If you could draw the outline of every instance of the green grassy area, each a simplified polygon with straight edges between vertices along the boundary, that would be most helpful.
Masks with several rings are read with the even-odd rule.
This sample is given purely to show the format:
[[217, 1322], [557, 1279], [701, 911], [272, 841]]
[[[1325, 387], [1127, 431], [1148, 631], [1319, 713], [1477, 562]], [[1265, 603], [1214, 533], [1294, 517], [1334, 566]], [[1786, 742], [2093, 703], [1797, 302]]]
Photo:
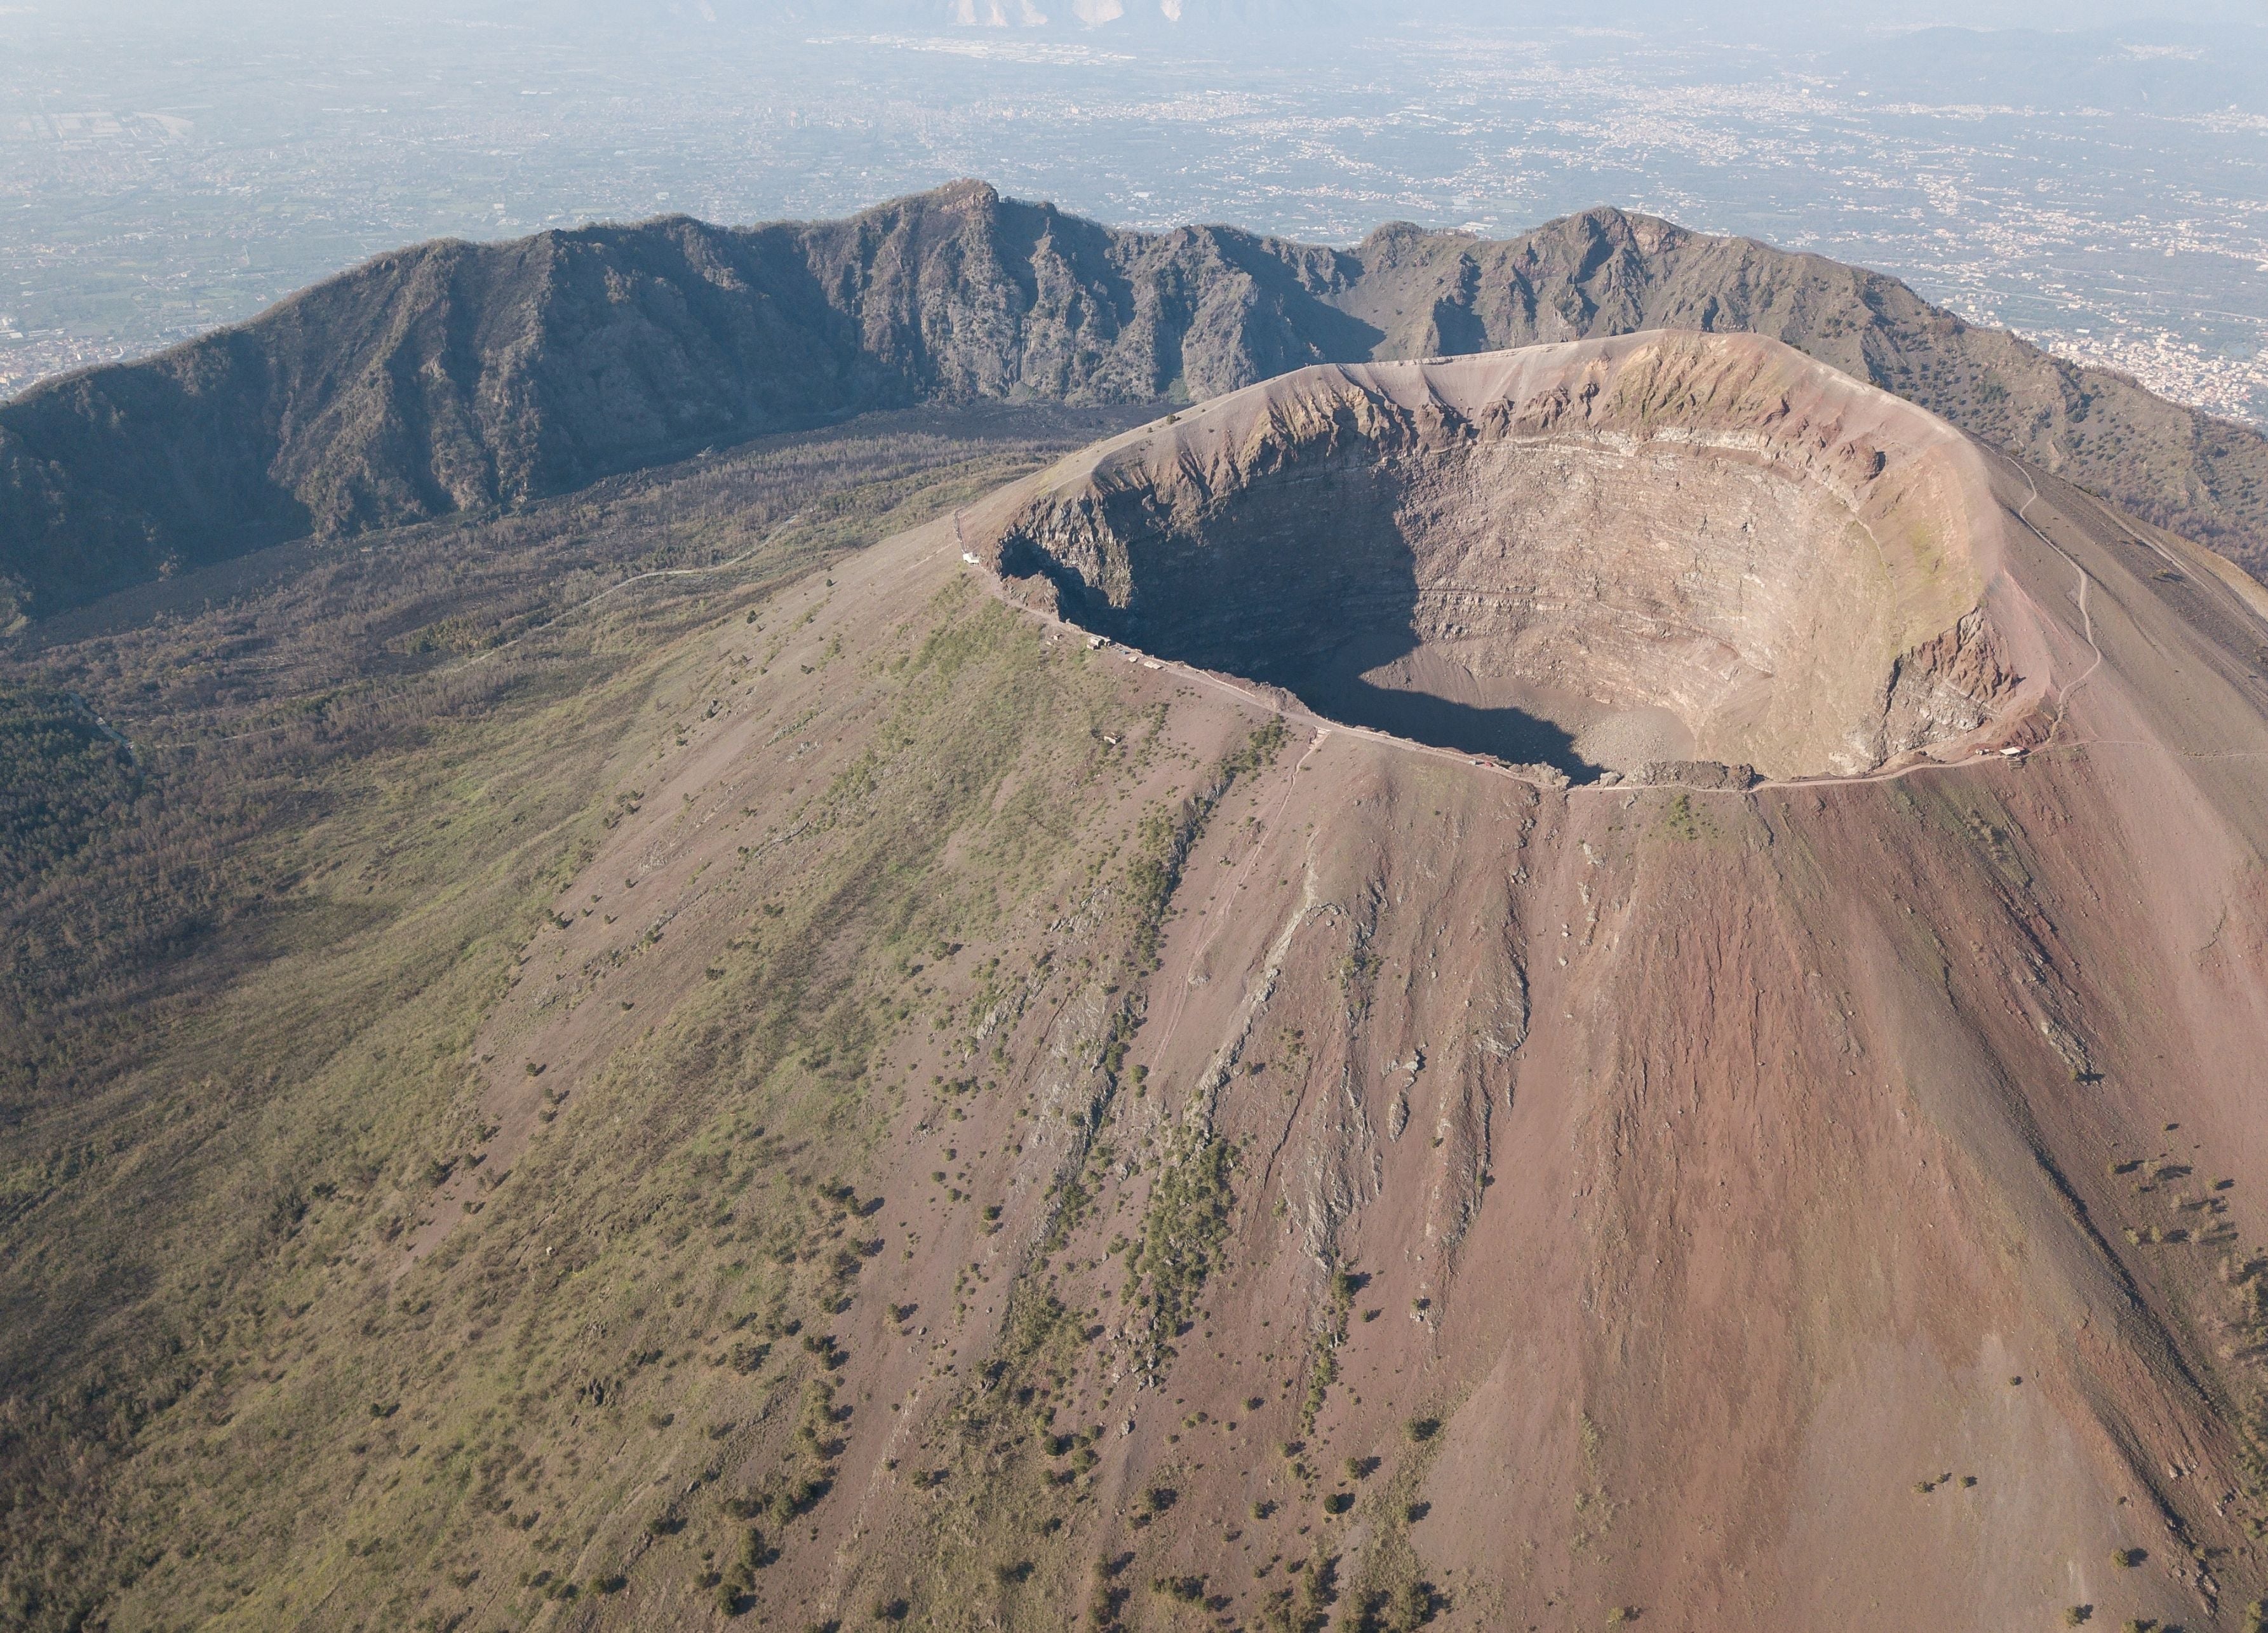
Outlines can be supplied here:
[[[828, 1499], [850, 1402], [832, 1325], [881, 1247], [851, 1174], [887, 1112], [917, 1090], [881, 1063], [933, 1018], [906, 972], [938, 944], [976, 939], [1021, 899], [1080, 883], [1095, 812], [1061, 793], [1126, 775], [1097, 736], [1111, 689], [1085, 665], [1042, 664], [1035, 632], [1004, 611], [949, 593], [878, 664], [892, 701], [862, 757], [816, 797], [813, 856], [691, 997], [551, 1114], [529, 1151], [431, 1260], [395, 1280], [394, 1252], [444, 1179], [484, 1160], [473, 1037], [549, 922], [556, 893], [604, 840], [668, 715], [654, 705], [706, 679], [706, 630], [760, 616], [770, 592], [880, 529], [921, 519], [1036, 456], [1024, 445], [872, 477], [871, 460], [797, 474], [798, 510], [758, 544], [711, 538], [695, 554], [754, 555], [717, 577], [659, 582], [639, 605], [571, 613], [573, 585], [525, 617], [525, 568], [543, 548], [497, 549], [445, 595], [446, 540], [413, 554], [380, 616], [335, 577], [149, 621], [21, 658], [0, 710], [9, 835], [6, 1130], [0, 1153], [0, 1622], [22, 1627], [499, 1627], [635, 1598], [645, 1616], [760, 1615], [765, 1577], [801, 1515]], [[1021, 1375], [1061, 1375], [1079, 1323], [1045, 1296], [1019, 1306], [1005, 1354]], [[1055, 1491], [1027, 1394], [966, 1409], [965, 1433], [1027, 1445], [1035, 1501]], [[664, 526], [618, 528], [615, 570], [686, 555], [666, 495]], [[451, 619], [519, 639], [402, 643]], [[988, 1592], [1013, 1593], [1031, 1574], [1003, 1543]], [[130, 754], [68, 695], [83, 688], [136, 743]], [[559, 546], [557, 516], [526, 522]]]

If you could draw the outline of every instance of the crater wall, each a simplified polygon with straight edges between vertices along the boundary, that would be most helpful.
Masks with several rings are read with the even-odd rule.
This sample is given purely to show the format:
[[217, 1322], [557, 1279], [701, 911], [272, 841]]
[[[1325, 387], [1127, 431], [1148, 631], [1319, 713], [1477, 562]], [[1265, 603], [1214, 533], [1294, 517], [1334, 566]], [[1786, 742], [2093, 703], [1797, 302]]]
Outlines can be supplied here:
[[1063, 616], [1162, 656], [1286, 687], [1319, 712], [1451, 747], [1557, 764], [1578, 777], [1693, 759], [1747, 765], [1771, 777], [1859, 773], [1984, 728], [2022, 692], [1985, 594], [1998, 567], [1998, 514], [1978, 453], [1962, 435], [1921, 410], [1756, 337], [1651, 333], [1456, 360], [1304, 369], [1101, 445], [1002, 496], [971, 533], [1005, 577], [1040, 585]]

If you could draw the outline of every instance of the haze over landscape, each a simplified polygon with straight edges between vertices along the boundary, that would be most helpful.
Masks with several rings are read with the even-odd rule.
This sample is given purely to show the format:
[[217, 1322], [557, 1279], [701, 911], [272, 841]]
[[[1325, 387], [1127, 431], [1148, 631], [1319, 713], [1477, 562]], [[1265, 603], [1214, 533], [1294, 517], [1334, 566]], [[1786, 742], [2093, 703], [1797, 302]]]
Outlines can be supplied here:
[[2122, 369], [2175, 400], [2264, 423], [2268, 333], [2268, 35], [2256, 5], [1748, 9], [1705, 18], [1662, 4], [1560, 11], [1443, 3], [1200, 8], [1170, 27], [1143, 6], [1098, 27], [1060, 5], [1050, 26], [953, 26], [946, 0], [793, 5], [421, 4], [376, 7], [11, 2], [0, 18], [0, 390], [85, 362], [137, 354], [231, 320], [362, 256], [438, 235], [482, 238], [676, 210], [721, 224], [836, 215], [967, 174], [1117, 224], [1152, 228], [1204, 220], [1346, 244], [1390, 218], [1502, 237], [1603, 201], [1889, 271], [1971, 320], [2009, 325], [2061, 355]]
[[1731, 20], [1650, 1], [1568, 16], [1436, 0], [447, 0], [321, 8], [0, 4], [0, 1629], [506, 1633], [614, 1629], [1376, 1633], [1616, 1629], [2268, 1633], [2268, 461], [2262, 18], [2243, 6], [1768, 7]]

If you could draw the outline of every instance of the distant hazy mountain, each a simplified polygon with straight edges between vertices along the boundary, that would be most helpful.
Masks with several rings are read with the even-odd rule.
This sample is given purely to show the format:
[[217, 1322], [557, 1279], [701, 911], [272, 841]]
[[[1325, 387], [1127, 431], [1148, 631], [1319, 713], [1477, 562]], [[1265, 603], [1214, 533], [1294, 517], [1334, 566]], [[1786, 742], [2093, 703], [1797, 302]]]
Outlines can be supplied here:
[[2173, 114], [2215, 111], [2236, 106], [2253, 110], [2268, 107], [2268, 28], [2157, 25], [2060, 33], [2035, 29], [1926, 28], [1845, 50], [1834, 60], [1853, 85], [1882, 98], [1926, 103], [2133, 110]]
[[724, 229], [681, 217], [554, 232], [493, 246], [443, 240], [383, 256], [293, 298], [255, 320], [147, 359], [50, 382], [0, 408], [0, 596], [34, 617], [175, 570], [307, 534], [335, 536], [561, 491], [703, 447], [885, 407], [1023, 397], [1096, 403], [1215, 395], [1309, 363], [1462, 353], [1653, 327], [1759, 331], [1903, 395], [2258, 570], [2268, 566], [2268, 439], [2150, 395], [2128, 378], [2054, 359], [2003, 331], [1971, 327], [1887, 276], [1610, 210], [1590, 210], [1501, 243], [1389, 225], [1350, 251], [1302, 245], [1219, 226], [1144, 233], [1112, 229], [964, 181], [836, 222]]
[[[1822, 15], [1805, 0], [1762, 0], [1731, 15], [1674, 0], [1600, 0], [1576, 18], [1546, 7], [1487, 0], [581, 0], [585, 11], [615, 18], [661, 15], [708, 22], [796, 22], [1019, 29], [1107, 29], [1133, 33], [1244, 25], [1404, 26], [1414, 23], [1476, 23], [1551, 29], [1576, 23], [1707, 29], [1733, 37], [1758, 37], [1800, 22], [1808, 40], [1822, 42], [1863, 32], [1903, 27], [1926, 32], [1945, 14], [1924, 0], [1886, 0], [1862, 18]], [[1967, 31], [1999, 31], [2013, 36], [2134, 24], [2156, 16], [2176, 27], [2226, 29], [2259, 24], [2258, 11], [2223, 0], [2186, 0], [2178, 5], [2147, 0], [2079, 0], [2053, 7], [2038, 0], [1977, 0], [1961, 13]], [[2020, 53], [2023, 42], [2014, 40], [2005, 48]]]
[[1347, 8], [1327, 0], [943, 0], [946, 19], [956, 24], [995, 26], [1042, 25], [1051, 21], [1087, 26], [1236, 22], [1307, 17], [1342, 18]]
[[[1373, 29], [1455, 24], [1552, 31], [1573, 26], [1699, 32], [1728, 40], [1800, 41], [1801, 48], [1830, 52], [1853, 40], [1878, 45], [1885, 30], [1926, 30], [1944, 21], [1944, 10], [1927, 0], [1883, 0], [1863, 13], [1824, 14], [1806, 0], [1761, 0], [1735, 10], [1697, 8], [1683, 0], [1595, 0], [1579, 14], [1496, 0], [389, 0], [388, 13], [417, 12], [453, 22], [474, 16], [567, 33], [597, 25], [681, 32], [730, 26], [1034, 31], [1078, 34], [1099, 30], [1125, 40], [1203, 38], [1215, 30], [1287, 30], [1256, 43], [1277, 51], [1305, 44], [1303, 31], [1329, 27], [1336, 37]], [[2234, 0], [1975, 0], [1959, 13], [1965, 30], [2013, 33], [2165, 26], [2219, 33], [2257, 31], [2258, 8]], [[203, 4], [239, 21], [248, 9], [267, 8], [283, 15], [284, 0], [169, 0], [166, 15], [177, 20], [185, 8]], [[84, 0], [116, 14], [119, 26], [132, 26], [135, 10], [151, 0]]]
[[[1350, 20], [1368, 12], [1409, 9], [1394, 0], [1382, 8], [1346, 0], [661, 0], [664, 10], [679, 17], [712, 22], [793, 21], [801, 23], [923, 27], [965, 27], [1020, 30], [1109, 28], [1122, 31], [1269, 22]], [[619, 17], [644, 8], [633, 4], [605, 4], [593, 9]]]

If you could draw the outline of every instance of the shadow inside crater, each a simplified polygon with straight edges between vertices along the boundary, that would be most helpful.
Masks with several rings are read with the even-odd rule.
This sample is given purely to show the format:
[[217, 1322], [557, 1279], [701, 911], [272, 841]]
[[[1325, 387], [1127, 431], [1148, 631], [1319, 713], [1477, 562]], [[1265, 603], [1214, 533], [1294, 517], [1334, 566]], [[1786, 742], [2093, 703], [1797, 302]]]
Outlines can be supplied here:
[[1424, 745], [1518, 763], [1550, 765], [1578, 783], [1594, 780], [1602, 769], [1578, 754], [1572, 734], [1553, 720], [1510, 705], [1486, 706], [1412, 688], [1382, 685], [1371, 677], [1416, 651], [1422, 643], [1409, 621], [1415, 602], [1414, 587], [1407, 603], [1396, 597], [1371, 609], [1397, 619], [1395, 626], [1373, 622], [1341, 640], [1301, 652], [1269, 654], [1244, 673], [1285, 688], [1316, 714], [1344, 724], [1380, 731]]
[[1576, 783], [1594, 781], [1602, 769], [1581, 758], [1571, 732], [1549, 719], [1511, 707], [1481, 707], [1425, 693], [1377, 685], [1359, 673], [1337, 673], [1311, 670], [1300, 679], [1278, 680], [1315, 713], [1349, 725], [1381, 731], [1425, 745], [1519, 763], [1550, 765]]
[[1484, 706], [1412, 688], [1381, 685], [1369, 676], [1418, 651], [1422, 643], [1411, 622], [1417, 598], [1406, 547], [1385, 551], [1368, 574], [1348, 574], [1344, 558], [1303, 584], [1275, 583], [1266, 595], [1232, 608], [1213, 597], [1195, 598], [1166, 614], [1164, 598], [1145, 597], [1140, 609], [1115, 607], [1078, 573], [1048, 554], [1027, 546], [1004, 553], [1001, 570], [1010, 577], [1041, 577], [1053, 585], [1061, 616], [1079, 627], [1167, 659], [1282, 688], [1319, 716], [1453, 752], [1556, 768], [1576, 783], [1594, 781], [1603, 769], [1578, 754], [1572, 732], [1549, 718], [1511, 706]]

